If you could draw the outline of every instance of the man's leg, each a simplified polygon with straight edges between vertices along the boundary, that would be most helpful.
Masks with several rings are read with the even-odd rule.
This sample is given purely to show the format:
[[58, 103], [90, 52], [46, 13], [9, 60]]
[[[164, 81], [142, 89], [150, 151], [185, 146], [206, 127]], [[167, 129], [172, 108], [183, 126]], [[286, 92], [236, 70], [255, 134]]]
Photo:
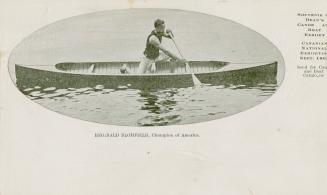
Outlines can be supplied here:
[[160, 52], [158, 57], [155, 60], [155, 62], [161, 62], [159, 63], [163, 65], [159, 66], [158, 71], [161, 72], [163, 71], [164, 73], [167, 69], [168, 67], [170, 70], [170, 63], [169, 63], [171, 59], [171, 58], [162, 52]]
[[175, 69], [177, 65], [178, 65], [176, 61], [171, 61], [169, 65], [170, 71], [170, 73], [175, 73]]
[[139, 64], [138, 70], [138, 74], [144, 74], [145, 73], [146, 63], [144, 58], [142, 58]]
[[141, 74], [147, 73], [145, 72], [151, 68], [151, 66], [153, 60], [148, 59], [145, 57], [144, 56], [141, 60], [140, 64], [139, 65], [138, 73]]
[[170, 57], [169, 59], [169, 56], [168, 56], [162, 52], [160, 52], [158, 57], [154, 60], [152, 60], [152, 62], [149, 68], [151, 73], [155, 73], [157, 69], [156, 70], [156, 66], [155, 62], [162, 61], [169, 61]]
[[150, 71], [151, 73], [155, 73], [156, 71], [156, 67], [155, 62], [152, 62], [150, 66]]
[[168, 65], [169, 71], [170, 73], [174, 73], [175, 72], [175, 68], [176, 64], [170, 57], [162, 52], [160, 52], [159, 56], [156, 60], [156, 61], [169, 62]]

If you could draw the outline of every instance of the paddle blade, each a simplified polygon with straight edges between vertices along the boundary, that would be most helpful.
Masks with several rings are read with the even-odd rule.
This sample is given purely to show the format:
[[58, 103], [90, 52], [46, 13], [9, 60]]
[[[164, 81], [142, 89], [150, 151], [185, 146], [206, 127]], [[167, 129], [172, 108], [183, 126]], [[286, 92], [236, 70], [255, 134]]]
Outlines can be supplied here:
[[194, 73], [192, 73], [192, 78], [194, 85], [194, 86], [198, 86], [202, 85], [201, 81], [196, 77]]
[[92, 64], [88, 69], [88, 73], [93, 73], [95, 65], [96, 64]]
[[202, 84], [198, 78], [196, 77], [194, 73], [192, 73], [191, 69], [188, 63], [188, 62], [185, 63], [186, 67], [186, 71], [190, 73], [191, 73], [194, 86], [201, 86]]

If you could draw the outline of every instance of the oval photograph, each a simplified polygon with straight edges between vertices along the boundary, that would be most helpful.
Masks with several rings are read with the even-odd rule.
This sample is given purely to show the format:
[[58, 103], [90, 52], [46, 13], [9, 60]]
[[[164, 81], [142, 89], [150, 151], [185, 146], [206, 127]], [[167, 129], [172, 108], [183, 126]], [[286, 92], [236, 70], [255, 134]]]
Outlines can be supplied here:
[[160, 126], [196, 123], [214, 120], [235, 114], [260, 104], [274, 94], [282, 82], [285, 68], [283, 58], [279, 50], [267, 39], [260, 34], [242, 25], [226, 19], [196, 12], [168, 9], [128, 9], [98, 12], [72, 17], [46, 26], [28, 36], [12, 51], [9, 61], [9, 70], [12, 78], [18, 89], [32, 101], [58, 113], [83, 120], [112, 125], [131, 126]]

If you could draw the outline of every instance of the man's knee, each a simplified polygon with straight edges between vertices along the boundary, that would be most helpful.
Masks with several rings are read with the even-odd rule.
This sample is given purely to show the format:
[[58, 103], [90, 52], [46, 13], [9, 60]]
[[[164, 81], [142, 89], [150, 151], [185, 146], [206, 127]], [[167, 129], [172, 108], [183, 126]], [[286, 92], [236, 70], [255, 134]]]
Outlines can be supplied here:
[[142, 63], [140, 63], [138, 69], [138, 73], [141, 74], [145, 73], [145, 65]]
[[156, 66], [153, 62], [153, 64], [151, 64], [150, 71], [151, 73], [155, 73], [156, 71]]

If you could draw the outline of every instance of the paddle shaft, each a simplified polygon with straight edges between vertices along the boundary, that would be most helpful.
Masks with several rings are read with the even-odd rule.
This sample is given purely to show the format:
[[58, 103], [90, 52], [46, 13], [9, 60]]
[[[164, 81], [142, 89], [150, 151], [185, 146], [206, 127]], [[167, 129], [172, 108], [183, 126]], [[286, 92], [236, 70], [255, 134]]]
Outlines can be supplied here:
[[[200, 86], [201, 84], [200, 80], [199, 80], [191, 70], [190, 66], [189, 66], [188, 62], [185, 62], [186, 67], [187, 71], [191, 73], [194, 86]], [[184, 58], [174, 39], [172, 34], [171, 33], [171, 38], [180, 55], [183, 59], [184, 59]]]
[[[171, 38], [173, 42], [181, 57], [184, 59], [184, 58], [181, 52], [174, 39], [172, 34], [171, 33]], [[189, 62], [185, 62], [186, 66], [188, 70], [189, 71], [190, 71], [190, 67], [188, 63]]]
[[181, 52], [174, 39], [171, 34], [171, 38], [173, 42], [179, 53], [182, 58], [184, 58]]

